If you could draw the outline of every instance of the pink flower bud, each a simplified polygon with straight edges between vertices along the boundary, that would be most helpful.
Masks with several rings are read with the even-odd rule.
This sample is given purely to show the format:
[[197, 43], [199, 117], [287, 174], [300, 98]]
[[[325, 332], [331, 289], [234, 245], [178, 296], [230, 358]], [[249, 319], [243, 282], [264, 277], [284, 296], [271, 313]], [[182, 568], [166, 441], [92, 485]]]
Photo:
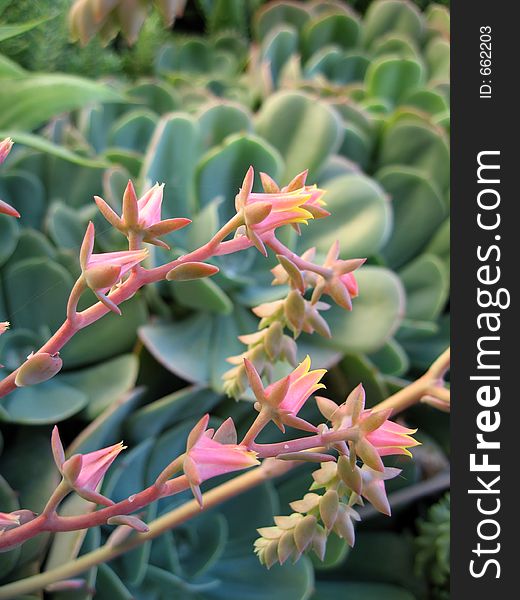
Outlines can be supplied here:
[[179, 281], [187, 281], [211, 276], [215, 274], [219, 271], [218, 267], [201, 262], [186, 262], [175, 267], [168, 272], [166, 276], [166, 280]]
[[0, 322], [0, 335], [1, 335], [7, 331], [10, 325], [11, 324], [7, 321], [3, 322]]
[[11, 150], [13, 145], [13, 140], [10, 138], [6, 138], [0, 142], [0, 165], [4, 162]]
[[283, 424], [314, 432], [317, 428], [296, 416], [308, 398], [318, 389], [326, 387], [320, 381], [326, 372], [325, 369], [310, 371], [310, 358], [308, 355], [303, 362], [286, 377], [275, 382], [264, 388], [259, 375], [254, 365], [249, 360], [243, 359], [251, 388], [261, 409], [268, 410], [273, 421], [283, 430]]
[[111, 500], [98, 493], [97, 489], [106, 473], [120, 452], [126, 448], [122, 442], [102, 449], [85, 454], [77, 454], [65, 461], [65, 455], [57, 427], [54, 427], [51, 439], [51, 445], [55, 462], [60, 472], [78, 495], [90, 501], [108, 506], [114, 504]]
[[[248, 468], [260, 463], [256, 457], [256, 453], [249, 450], [245, 446], [234, 444], [227, 444], [219, 442], [216, 438], [223, 438], [207, 429], [209, 415], [205, 415], [197, 424], [192, 431], [188, 439], [186, 456], [184, 460], [184, 471], [189, 480], [193, 493], [202, 506], [202, 499], [199, 486], [205, 480], [224, 474]], [[229, 433], [230, 423], [226, 427], [226, 437]], [[224, 437], [224, 431], [221, 436]]]
[[161, 220], [161, 214], [164, 184], [156, 184], [146, 192], [142, 197], [138, 200], [133, 183], [129, 181], [124, 192], [122, 206], [122, 217], [118, 216], [102, 198], [96, 196], [95, 201], [100, 211], [110, 224], [126, 235], [131, 231], [143, 233], [143, 241], [156, 245], [169, 248], [167, 244], [158, 239], [158, 237], [179, 229], [191, 223], [191, 219], [181, 218]]
[[15, 386], [20, 387], [34, 385], [48, 380], [55, 376], [62, 368], [62, 361], [58, 353], [51, 355], [47, 353], [37, 353], [29, 356], [26, 362], [21, 365], [17, 372], [15, 380]]
[[98, 254], [93, 254], [95, 235], [94, 224], [89, 222], [80, 251], [80, 263], [85, 281], [95, 294], [97, 298], [111, 310], [117, 314], [122, 314], [119, 308], [106, 294], [110, 288], [134, 267], [147, 257], [148, 251], [145, 249], [141, 250], [113, 252]]

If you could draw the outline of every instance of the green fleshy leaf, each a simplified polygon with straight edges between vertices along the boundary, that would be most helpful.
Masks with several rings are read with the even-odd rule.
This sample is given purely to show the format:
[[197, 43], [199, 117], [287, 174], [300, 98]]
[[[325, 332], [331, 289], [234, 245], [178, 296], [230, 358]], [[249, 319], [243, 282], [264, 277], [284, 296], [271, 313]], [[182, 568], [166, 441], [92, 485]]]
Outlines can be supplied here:
[[329, 156], [337, 151], [342, 141], [342, 129], [339, 115], [325, 103], [300, 92], [280, 92], [271, 96], [266, 100], [257, 116], [256, 131], [278, 150], [285, 159], [285, 169], [281, 183], [288, 183], [292, 178], [305, 169], [309, 169], [309, 182], [312, 182], [321, 167]]
[[5, 283], [9, 290], [7, 301], [10, 320], [14, 328], [26, 328], [43, 335], [56, 331], [65, 318], [68, 296], [73, 283], [72, 279], [67, 271], [60, 265], [45, 258], [34, 258], [22, 260], [9, 267], [5, 275]]
[[407, 119], [398, 121], [385, 132], [382, 142], [379, 160], [380, 167], [394, 164], [405, 165], [423, 170], [426, 177], [435, 182], [443, 191], [449, 187], [449, 146], [441, 129], [431, 127], [427, 124]]
[[333, 242], [345, 240], [341, 245], [341, 258], [367, 257], [376, 253], [384, 243], [389, 235], [392, 221], [391, 206], [383, 189], [365, 175], [352, 174], [339, 177], [327, 182], [325, 200], [327, 209], [332, 216], [317, 220], [311, 220], [299, 239], [300, 251], [313, 246], [322, 252], [327, 252]]
[[2, 400], [2, 407], [7, 412], [7, 416], [1, 416], [0, 418], [9, 422], [30, 425], [54, 424], [64, 420], [77, 413], [88, 403], [88, 397], [83, 392], [68, 385], [61, 383], [58, 377], [34, 386], [26, 387], [16, 389]]
[[133, 151], [140, 153], [144, 153], [154, 131], [158, 120], [155, 114], [147, 110], [135, 110], [125, 114], [113, 124], [108, 134], [108, 145]]
[[325, 46], [332, 45], [345, 49], [350, 49], [356, 47], [360, 34], [360, 25], [358, 19], [353, 14], [326, 14], [315, 19], [306, 24], [302, 32], [302, 45], [306, 56], [310, 56]]
[[17, 244], [19, 233], [19, 227], [14, 217], [0, 214], [0, 265], [7, 261], [15, 249]]
[[433, 320], [437, 318], [444, 307], [447, 299], [449, 288], [449, 281], [442, 262], [434, 255], [423, 254], [398, 273], [405, 287], [407, 295], [407, 301], [406, 314], [408, 318], [418, 320]]
[[122, 316], [111, 313], [104, 316], [98, 321], [78, 332], [74, 337], [63, 349], [61, 353], [65, 368], [72, 368], [86, 365], [108, 359], [119, 354], [130, 351], [135, 343], [137, 328], [147, 320], [147, 309], [142, 295], [138, 294], [121, 305]]
[[368, 95], [374, 98], [382, 98], [395, 104], [399, 102], [412, 91], [419, 87], [423, 79], [423, 74], [422, 69], [419, 63], [413, 60], [401, 58], [384, 57], [371, 63], [366, 75], [365, 83]]
[[190, 419], [210, 410], [218, 401], [220, 397], [211, 390], [193, 386], [189, 386], [138, 409], [128, 420], [125, 427], [132, 440], [140, 441], [155, 436], [169, 426], [183, 419]]
[[[76, 153], [64, 146], [56, 144], [38, 135], [20, 131], [3, 129], [0, 133], [0, 138], [11, 137], [16, 144], [20, 144], [45, 153], [51, 155], [55, 156], [64, 160], [84, 167], [99, 168], [107, 168], [109, 163], [100, 159], [86, 157]], [[12, 126], [8, 122], [7, 126]]]
[[278, 25], [287, 25], [292, 26], [299, 31], [310, 18], [310, 13], [306, 6], [294, 3], [287, 3], [281, 2], [279, 3], [270, 3], [260, 9], [255, 16], [253, 26], [255, 34], [258, 39], [262, 39], [266, 36]]
[[62, 74], [31, 74], [29, 77], [2, 79], [2, 89], [3, 93], [0, 99], [0, 128], [17, 128], [31, 129], [35, 128], [54, 116], [65, 111], [79, 108], [94, 101], [105, 102], [120, 102], [123, 98], [119, 93], [105, 84], [95, 82], [75, 76]]
[[374, 176], [390, 195], [394, 217], [394, 227], [391, 235], [383, 249], [383, 254], [389, 265], [393, 267], [398, 267], [404, 264], [412, 258], [424, 247], [445, 218], [446, 210], [442, 197], [434, 182], [432, 182], [419, 170], [405, 166], [393, 166], [382, 169]]
[[84, 416], [91, 420], [98, 416], [101, 412], [122, 398], [133, 386], [137, 377], [138, 363], [136, 356], [132, 354], [126, 354], [92, 367], [60, 375], [60, 381], [83, 392], [88, 398], [88, 404], [84, 411]]
[[197, 192], [198, 204], [201, 208], [218, 198], [224, 199], [219, 209], [222, 222], [232, 217], [235, 212], [234, 199], [240, 188], [249, 166], [254, 166], [256, 174], [255, 191], [261, 191], [259, 171], [265, 172], [275, 179], [279, 177], [282, 171], [282, 159], [276, 150], [257, 136], [234, 135], [225, 139], [224, 144], [209, 151], [201, 160], [197, 166]]
[[404, 311], [404, 291], [398, 278], [390, 271], [378, 267], [364, 266], [356, 275], [359, 285], [359, 297], [354, 299], [352, 313], [334, 305], [325, 316], [331, 327], [333, 338], [327, 342], [330, 346], [348, 352], [356, 352], [367, 353], [376, 351], [386, 342], [398, 327]]
[[404, 0], [383, 0], [385, 1], [373, 2], [365, 15], [363, 31], [363, 38], [364, 44], [368, 47], [372, 46], [377, 40], [386, 34], [391, 32], [405, 35], [417, 42], [421, 42], [424, 34], [425, 24], [421, 14], [415, 5]]
[[142, 188], [146, 189], [157, 182], [165, 183], [163, 202], [163, 218], [187, 217], [191, 215], [194, 204], [194, 195], [193, 182], [196, 162], [198, 154], [199, 140], [200, 135], [197, 121], [190, 116], [180, 113], [175, 113], [161, 118], [146, 152], [141, 174]]
[[220, 101], [203, 108], [198, 116], [201, 142], [203, 149], [206, 150], [223, 143], [226, 138], [234, 133], [247, 134], [252, 133], [252, 123], [251, 116], [244, 106], [233, 103]]

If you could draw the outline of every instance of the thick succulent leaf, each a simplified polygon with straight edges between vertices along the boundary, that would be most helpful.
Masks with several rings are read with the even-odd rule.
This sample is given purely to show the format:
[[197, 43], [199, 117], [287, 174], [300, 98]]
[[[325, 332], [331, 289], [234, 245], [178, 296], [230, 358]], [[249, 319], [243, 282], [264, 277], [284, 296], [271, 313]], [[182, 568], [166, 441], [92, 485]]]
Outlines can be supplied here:
[[168, 427], [183, 419], [194, 418], [208, 411], [216, 405], [221, 397], [210, 389], [193, 386], [189, 386], [149, 404], [137, 410], [127, 421], [125, 425], [125, 430], [132, 440], [139, 441], [155, 436]]
[[353, 14], [326, 14], [318, 17], [307, 23], [302, 32], [302, 45], [305, 56], [310, 56], [325, 46], [333, 45], [345, 49], [350, 49], [356, 47], [360, 36], [360, 24], [357, 18]]
[[298, 35], [295, 29], [285, 26], [279, 26], [272, 31], [265, 39], [262, 46], [262, 61], [267, 64], [273, 85], [278, 88], [279, 78], [283, 68], [292, 55], [297, 54], [299, 40]]
[[0, 128], [29, 129], [34, 129], [52, 117], [65, 111], [79, 108], [95, 101], [104, 102], [119, 102], [124, 98], [108, 85], [71, 75], [59, 74], [31, 74], [31, 76], [7, 79], [2, 79], [2, 95], [0, 99]]
[[277, 25], [289, 25], [298, 30], [310, 19], [310, 13], [305, 5], [295, 2], [275, 2], [268, 4], [260, 9], [255, 16], [253, 26], [256, 37], [261, 39], [268, 35]]
[[189, 382], [203, 384], [210, 384], [212, 388], [218, 390], [222, 389], [221, 375], [231, 367], [226, 361], [226, 357], [243, 352], [244, 346], [237, 340], [237, 336], [256, 329], [256, 321], [249, 312], [238, 307], [231, 315], [225, 316], [200, 313], [178, 322], [146, 325], [139, 330], [139, 336], [152, 355], [166, 368]]
[[226, 138], [235, 133], [247, 134], [251, 132], [253, 127], [251, 115], [245, 107], [237, 103], [225, 102], [219, 101], [203, 108], [198, 116], [201, 143], [204, 150], [208, 150], [213, 147], [223, 143]]
[[0, 419], [13, 423], [32, 425], [54, 424], [64, 420], [79, 412], [88, 403], [88, 397], [84, 392], [62, 383], [56, 378], [50, 380], [34, 386], [18, 388], [12, 392], [1, 401], [2, 410], [6, 412], [0, 415]]
[[105, 564], [101, 564], [98, 568], [95, 587], [97, 600], [133, 600], [134, 596], [125, 585], [120, 577], [116, 574], [112, 568]]
[[[21, 428], [10, 443], [9, 450], [2, 455], [0, 466], [0, 470], [14, 490], [16, 490], [20, 507], [28, 509], [38, 513], [42, 511], [48, 499], [59, 482], [59, 475], [53, 459], [49, 441], [50, 437], [50, 432], [48, 428], [37, 430], [33, 428]], [[24, 543], [18, 561], [19, 566], [40, 558], [45, 550], [49, 534], [43, 533]]]
[[62, 266], [45, 258], [30, 258], [19, 261], [6, 270], [4, 282], [9, 291], [7, 302], [9, 318], [14, 327], [27, 328], [41, 335], [56, 331], [63, 321], [66, 313], [66, 306], [69, 293], [73, 283], [71, 276]]
[[159, 122], [145, 155], [141, 176], [143, 190], [156, 183], [165, 183], [163, 206], [163, 212], [164, 218], [187, 217], [191, 216], [194, 199], [194, 190], [193, 186], [195, 167], [198, 154], [199, 140], [199, 127], [197, 121], [189, 115], [181, 113], [176, 113], [163, 117]]
[[330, 81], [337, 84], [347, 84], [363, 81], [370, 61], [368, 57], [358, 51], [343, 51], [333, 47], [326, 47], [314, 53], [306, 64], [304, 71], [306, 78], [312, 79], [318, 76], [324, 76]]
[[393, 211], [394, 225], [392, 233], [382, 251], [387, 263], [392, 267], [398, 267], [404, 264], [416, 255], [427, 243], [445, 218], [446, 210], [442, 197], [434, 182], [430, 181], [421, 171], [405, 166], [391, 166], [380, 170], [375, 177], [383, 187], [390, 195]]
[[405, 0], [384, 0], [377, 2], [373, 2], [370, 6], [365, 16], [363, 31], [363, 42], [368, 47], [372, 46], [376, 40], [390, 32], [404, 34], [420, 44], [424, 35], [425, 25], [422, 15], [414, 4]]
[[254, 189], [261, 192], [261, 185], [258, 173], [262, 171], [267, 173], [275, 179], [280, 177], [283, 167], [281, 156], [274, 148], [260, 138], [254, 135], [243, 135], [237, 134], [227, 138], [222, 145], [214, 148], [204, 155], [197, 166], [196, 178], [198, 206], [202, 208], [217, 198], [223, 199], [219, 211], [222, 222], [230, 218], [235, 213], [234, 199], [240, 188], [249, 166], [254, 166], [257, 175]]
[[137, 152], [144, 153], [149, 143], [156, 126], [158, 120], [155, 114], [148, 110], [140, 109], [142, 110], [131, 111], [125, 114], [115, 122], [108, 133], [108, 144], [115, 147]]
[[357, 279], [359, 283], [360, 295], [353, 302], [353, 309], [351, 313], [341, 308], [334, 306], [327, 312], [326, 317], [331, 327], [333, 338], [328, 342], [331, 346], [347, 352], [356, 352], [367, 353], [376, 351], [386, 342], [399, 325], [404, 312], [405, 302], [404, 291], [398, 277], [390, 271], [379, 267], [372, 267], [366, 266], [361, 269], [357, 275]]
[[377, 367], [380, 371], [386, 375], [397, 376], [402, 376], [408, 371], [410, 364], [409, 358], [403, 348], [395, 339], [390, 338], [381, 349], [376, 352], [371, 354], [369, 358]]
[[61, 354], [66, 368], [72, 368], [86, 365], [101, 361], [131, 350], [136, 340], [136, 333], [139, 326], [146, 322], [148, 314], [142, 295], [138, 294], [121, 305], [122, 316], [111, 313], [104, 316], [98, 321], [77, 333], [74, 337], [62, 350]]
[[96, 417], [104, 410], [122, 398], [134, 385], [137, 377], [138, 363], [136, 356], [132, 354], [125, 354], [92, 367], [61, 374], [59, 378], [61, 382], [82, 391], [88, 398], [88, 404], [84, 410], [84, 416], [91, 420]]
[[436, 319], [444, 307], [446, 302], [449, 290], [449, 280], [443, 264], [435, 255], [423, 254], [401, 270], [399, 274], [406, 290], [407, 299], [406, 316], [410, 319], [429, 321]]
[[142, 106], [155, 112], [160, 115], [169, 112], [180, 109], [181, 105], [180, 99], [174, 89], [164, 81], [141, 81], [127, 90], [128, 96], [137, 104], [142, 104]]
[[[24, 227], [33, 227], [37, 228], [41, 227], [42, 222], [46, 206], [45, 189], [40, 179], [35, 175], [29, 172], [22, 170], [14, 169], [2, 174], [0, 181], [0, 198], [17, 209], [21, 216], [17, 222]], [[7, 243], [8, 235], [3, 232], [0, 236], [0, 245]], [[10, 218], [11, 227], [14, 227], [15, 220]], [[0, 250], [0, 262], [2, 261], [1, 256], [5, 253]], [[2, 220], [6, 218], [2, 214]]]
[[388, 166], [393, 164], [404, 165], [423, 170], [426, 177], [435, 182], [442, 191], [446, 190], [449, 185], [449, 148], [444, 133], [438, 128], [434, 128], [425, 123], [404, 119], [398, 121], [386, 130], [383, 136], [379, 159], [379, 166]]
[[86, 224], [77, 211], [62, 202], [58, 201], [51, 205], [47, 214], [47, 228], [51, 239], [57, 246], [64, 249], [76, 251], [80, 248], [85, 232], [85, 228]]
[[340, 117], [330, 106], [301, 92], [280, 92], [268, 97], [257, 116], [256, 131], [278, 150], [285, 159], [285, 169], [281, 183], [288, 183], [297, 173], [309, 168], [309, 181], [313, 180], [321, 167], [329, 156], [337, 151], [342, 141], [342, 130]]
[[325, 199], [327, 210], [331, 212], [330, 217], [310, 222], [298, 242], [301, 250], [314, 246], [326, 253], [333, 242], [340, 239], [343, 258], [366, 257], [373, 255], [383, 246], [390, 233], [392, 221], [392, 209], [384, 190], [367, 176], [359, 174], [340, 176], [327, 182]]
[[420, 64], [416, 60], [393, 57], [384, 57], [371, 63], [366, 75], [365, 83], [368, 96], [375, 98], [381, 98], [395, 104], [401, 102], [404, 97], [421, 85], [423, 81], [423, 70]]
[[17, 223], [13, 218], [13, 217], [2, 214], [0, 216], [0, 265], [7, 261], [15, 249], [18, 241], [19, 233], [19, 227]]

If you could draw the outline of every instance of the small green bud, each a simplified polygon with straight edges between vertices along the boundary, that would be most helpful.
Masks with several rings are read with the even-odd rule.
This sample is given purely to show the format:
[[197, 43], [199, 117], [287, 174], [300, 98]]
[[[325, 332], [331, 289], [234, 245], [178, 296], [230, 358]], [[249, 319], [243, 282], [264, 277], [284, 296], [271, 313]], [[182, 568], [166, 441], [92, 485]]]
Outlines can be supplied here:
[[55, 376], [62, 368], [62, 361], [58, 353], [53, 354], [43, 353], [37, 353], [29, 356], [26, 362], [21, 365], [16, 375], [15, 382], [15, 386], [20, 387], [34, 385], [48, 380]]

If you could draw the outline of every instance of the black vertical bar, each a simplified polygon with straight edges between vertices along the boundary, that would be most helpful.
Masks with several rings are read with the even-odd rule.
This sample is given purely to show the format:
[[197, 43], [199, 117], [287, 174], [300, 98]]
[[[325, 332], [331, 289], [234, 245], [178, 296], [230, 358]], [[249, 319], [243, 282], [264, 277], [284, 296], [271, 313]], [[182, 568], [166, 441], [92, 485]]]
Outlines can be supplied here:
[[[452, 105], [452, 360], [451, 368], [452, 396], [452, 598], [490, 599], [520, 597], [516, 582], [520, 576], [519, 555], [516, 540], [520, 533], [518, 459], [520, 455], [520, 432], [517, 427], [520, 410], [520, 347], [515, 284], [518, 278], [520, 191], [517, 181], [520, 175], [520, 149], [514, 148], [519, 129], [518, 66], [520, 32], [517, 2], [478, 0], [453, 0], [452, 5], [452, 55], [451, 59]], [[479, 159], [484, 166], [479, 173]]]

